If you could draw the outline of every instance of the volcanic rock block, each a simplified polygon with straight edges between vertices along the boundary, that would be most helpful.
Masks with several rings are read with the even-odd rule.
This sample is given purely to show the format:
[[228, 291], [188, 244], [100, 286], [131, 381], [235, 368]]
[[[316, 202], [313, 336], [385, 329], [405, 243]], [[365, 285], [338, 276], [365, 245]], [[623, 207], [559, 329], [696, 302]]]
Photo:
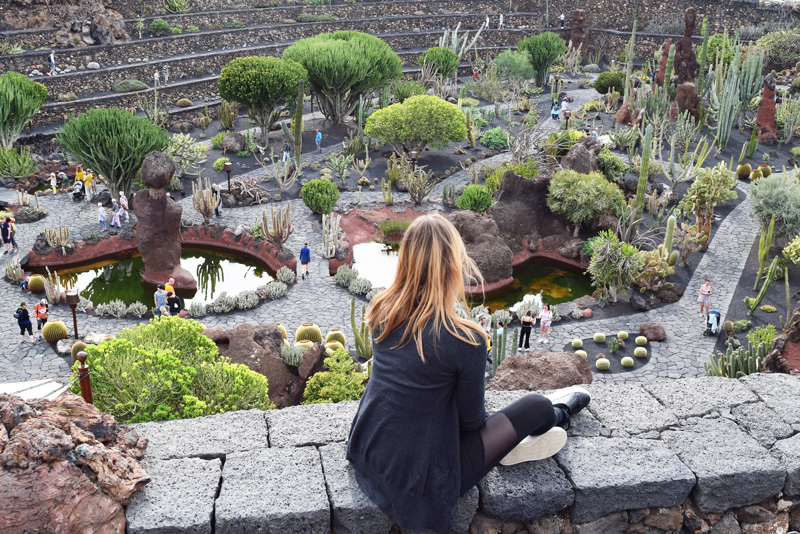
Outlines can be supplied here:
[[794, 425], [800, 424], [800, 376], [794, 375], [763, 373], [755, 373], [738, 380], [757, 395], [766, 405], [777, 413], [787, 424]]
[[502, 362], [488, 385], [486, 389], [503, 390], [522, 390], [526, 389], [543, 390], [549, 390], [562, 388], [579, 384], [588, 384], [592, 382], [592, 376], [591, 369], [587, 360], [573, 353], [540, 351], [535, 353], [507, 357]]
[[792, 437], [776, 442], [770, 451], [772, 455], [778, 459], [787, 471], [787, 476], [784, 491], [787, 496], [794, 497], [800, 496], [800, 433]]
[[212, 530], [211, 523], [215, 499], [221, 474], [221, 463], [220, 459], [204, 460], [197, 457], [171, 460], [147, 462], [146, 468], [153, 481], [145, 489], [134, 496], [127, 507], [128, 534], [170, 534], [176, 532], [189, 532], [199, 534], [210, 534]]
[[249, 534], [260, 531], [285, 534], [327, 534], [331, 531], [330, 522], [330, 511], [320, 456], [314, 447], [262, 449], [228, 455], [223, 470], [221, 493], [215, 503], [216, 534]]
[[670, 410], [680, 419], [703, 416], [720, 409], [730, 408], [759, 399], [743, 384], [739, 381], [721, 377], [701, 377], [648, 383], [643, 386], [666, 408]]
[[595, 385], [590, 388], [592, 399], [589, 409], [603, 425], [612, 430], [622, 430], [633, 435], [653, 431], [662, 431], [672, 426], [676, 426], [680, 423], [671, 411], [665, 408], [641, 386], [627, 385]]
[[[614, 512], [636, 508], [677, 506], [683, 503], [694, 485], [695, 477], [670, 449], [660, 441], [643, 439], [597, 438], [571, 438], [556, 458], [575, 488], [575, 501], [572, 511], [573, 522], [580, 523], [593, 521]], [[597, 469], [598, 461], [604, 458], [610, 460], [603, 463], [603, 469]]]
[[468, 255], [476, 264], [486, 283], [491, 283], [511, 277], [513, 273], [513, 253], [500, 237], [498, 227], [494, 220], [488, 217], [483, 217], [471, 211], [462, 211], [450, 214], [449, 219], [455, 226], [463, 238]]
[[313, 445], [324, 445], [330, 443], [346, 441], [352, 421], [358, 408], [358, 401], [350, 401], [333, 404], [317, 404], [291, 407], [280, 410], [274, 410], [267, 412], [267, 422], [269, 429], [270, 447], [299, 447]]
[[682, 428], [663, 432], [661, 438], [697, 476], [697, 482], [692, 495], [693, 501], [699, 511], [706, 513], [721, 513], [731, 508], [757, 503], [778, 493], [783, 488], [786, 475], [785, 468], [753, 439], [728, 419], [691, 419]]
[[580, 143], [576, 143], [570, 147], [568, 152], [562, 159], [560, 163], [563, 168], [575, 171], [580, 174], [589, 174], [598, 170], [598, 157], [590, 152], [584, 144]]
[[693, 47], [692, 39], [696, 26], [696, 8], [690, 7], [685, 10], [684, 16], [685, 28], [683, 38], [676, 43], [674, 61], [674, 69], [678, 77], [678, 84], [682, 84], [694, 81], [699, 71], [699, 67]]
[[659, 68], [658, 72], [656, 76], [655, 83], [660, 86], [664, 86], [666, 71], [666, 65], [668, 61], [669, 51], [672, 45], [672, 38], [668, 38], [662, 48], [661, 54], [661, 58], [659, 64]]
[[776, 86], [775, 71], [773, 71], [764, 78], [764, 84], [756, 118], [756, 125], [759, 135], [759, 142], [765, 145], [771, 145], [776, 143], [781, 138], [776, 129], [775, 117], [776, 115], [776, 103], [775, 98]]
[[677, 86], [677, 93], [676, 98], [678, 109], [678, 113], [682, 116], [687, 109], [696, 122], [699, 121], [701, 101], [700, 97], [697, 95], [694, 83], [690, 82], [686, 82]]
[[791, 437], [794, 432], [792, 428], [788, 423], [784, 422], [778, 414], [763, 403], [748, 403], [732, 408], [731, 413], [740, 427], [746, 431], [764, 447], [771, 447], [777, 440]]
[[223, 138], [221, 144], [223, 152], [235, 154], [244, 150], [246, 142], [244, 136], [236, 132], [228, 132]]

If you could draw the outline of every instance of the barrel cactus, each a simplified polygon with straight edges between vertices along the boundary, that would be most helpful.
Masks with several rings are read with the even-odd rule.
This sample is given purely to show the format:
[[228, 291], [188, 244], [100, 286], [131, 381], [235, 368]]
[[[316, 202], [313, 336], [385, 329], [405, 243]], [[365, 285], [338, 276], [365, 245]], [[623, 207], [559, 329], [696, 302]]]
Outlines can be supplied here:
[[44, 326], [42, 332], [43, 337], [48, 343], [53, 344], [67, 337], [67, 327], [61, 320], [54, 320], [52, 321], [48, 321]]
[[593, 337], [594, 342], [599, 343], [604, 343], [606, 338], [606, 336], [602, 333], [595, 333]]
[[321, 330], [316, 324], [310, 323], [304, 323], [296, 330], [295, 337], [296, 341], [310, 341], [313, 343], [322, 342], [323, 339]]
[[580, 339], [573, 339], [571, 343], [572, 348], [575, 349], [581, 349], [583, 345], [582, 340]]
[[759, 169], [755, 169], [757, 170], [752, 171], [750, 175], [750, 179], [751, 181], [755, 181], [763, 177], [763, 172]]
[[337, 350], [344, 349], [344, 346], [338, 341], [333, 340], [325, 344], [326, 351], [328, 354], [332, 354]]
[[342, 346], [346, 345], [346, 340], [343, 332], [339, 328], [334, 328], [329, 331], [325, 338], [326, 344], [332, 341], [338, 341]]
[[644, 336], [637, 336], [635, 340], [635, 344], [638, 346], [642, 347], [646, 345], [648, 341], [646, 337]]
[[294, 346], [297, 347], [301, 347], [305, 349], [309, 349], [314, 346], [314, 342], [310, 341], [297, 341]]
[[634, 362], [633, 358], [629, 357], [625, 357], [621, 360], [620, 364], [621, 362], [622, 367], [627, 368], [633, 367], [634, 366]]
[[575, 353], [575, 354], [584, 358], [584, 359], [588, 359], [588, 355], [586, 351], [582, 350], [577, 350]]
[[764, 178], [769, 177], [771, 174], [771, 167], [767, 164], [763, 164], [758, 167], [758, 169]]
[[741, 180], [747, 180], [752, 172], [752, 168], [750, 164], [746, 162], [741, 162], [737, 167], [737, 177]]
[[624, 341], [628, 339], [630, 337], [629, 336], [628, 332], [624, 331], [620, 331], [619, 333], [618, 331], [617, 338], [620, 340]]
[[287, 331], [285, 327], [280, 323], [276, 323], [276, 325], [282, 333], [284, 340], [288, 339], [287, 338]]
[[29, 290], [33, 293], [42, 293], [45, 289], [45, 282], [43, 277], [39, 275], [35, 275], [30, 277], [28, 284]]
[[638, 358], [645, 358], [647, 355], [647, 349], [643, 347], [637, 347], [634, 351], [634, 356]]
[[610, 369], [610, 361], [605, 358], [601, 358], [596, 361], [596, 368], [601, 371], [606, 371]]
[[81, 341], [76, 341], [72, 346], [71, 351], [71, 355], [73, 363], [77, 360], [77, 356], [79, 352], [83, 351], [87, 348], [87, 344]]

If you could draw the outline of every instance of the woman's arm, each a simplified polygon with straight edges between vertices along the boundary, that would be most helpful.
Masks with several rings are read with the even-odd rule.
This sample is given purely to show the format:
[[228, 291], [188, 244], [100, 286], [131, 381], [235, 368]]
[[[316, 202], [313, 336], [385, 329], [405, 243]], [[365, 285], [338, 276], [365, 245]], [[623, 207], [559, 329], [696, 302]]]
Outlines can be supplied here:
[[486, 363], [486, 345], [482, 342], [476, 347], [469, 346], [462, 354], [458, 356], [461, 360], [456, 385], [456, 401], [459, 414], [459, 426], [462, 431], [476, 430], [482, 426], [486, 416], [484, 401], [484, 378]]

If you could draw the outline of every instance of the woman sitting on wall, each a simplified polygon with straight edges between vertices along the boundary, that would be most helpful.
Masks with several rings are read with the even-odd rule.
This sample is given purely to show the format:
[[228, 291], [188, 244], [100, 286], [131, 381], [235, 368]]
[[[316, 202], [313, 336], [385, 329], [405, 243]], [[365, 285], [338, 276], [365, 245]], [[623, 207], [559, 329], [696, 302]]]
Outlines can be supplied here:
[[347, 458], [353, 463], [359, 485], [364, 493], [403, 528], [449, 533], [453, 525], [455, 502], [498, 464], [508, 465], [551, 457], [565, 445], [570, 417], [589, 404], [589, 394], [581, 388], [571, 388], [546, 396], [529, 394], [489, 417], [484, 410], [484, 376], [486, 361], [486, 334], [476, 323], [458, 316], [454, 310], [455, 303], [465, 304], [464, 282], [473, 283], [481, 277], [473, 261], [467, 256], [462, 239], [453, 225], [440, 215], [426, 215], [414, 221], [404, 235], [394, 284], [373, 299], [368, 318], [375, 335], [372, 374], [350, 431]]

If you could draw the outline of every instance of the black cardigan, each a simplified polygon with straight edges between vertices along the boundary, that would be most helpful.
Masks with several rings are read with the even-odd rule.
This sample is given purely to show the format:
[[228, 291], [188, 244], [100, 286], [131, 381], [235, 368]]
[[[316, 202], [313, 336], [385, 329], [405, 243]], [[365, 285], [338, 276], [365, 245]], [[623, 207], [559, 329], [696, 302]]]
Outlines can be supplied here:
[[347, 458], [353, 463], [359, 485], [366, 495], [403, 528], [414, 530], [429, 529], [442, 534], [450, 534], [454, 519], [454, 508], [459, 496], [460, 479], [459, 448], [459, 432], [476, 430], [483, 425], [486, 415], [484, 407], [484, 380], [486, 349], [482, 337], [477, 347], [461, 341], [442, 329], [436, 349], [429, 340], [430, 327], [426, 328], [423, 347], [427, 363], [418, 356], [413, 340], [401, 348], [393, 349], [402, 336], [402, 326], [381, 343], [375, 343], [372, 373], [350, 431]]

